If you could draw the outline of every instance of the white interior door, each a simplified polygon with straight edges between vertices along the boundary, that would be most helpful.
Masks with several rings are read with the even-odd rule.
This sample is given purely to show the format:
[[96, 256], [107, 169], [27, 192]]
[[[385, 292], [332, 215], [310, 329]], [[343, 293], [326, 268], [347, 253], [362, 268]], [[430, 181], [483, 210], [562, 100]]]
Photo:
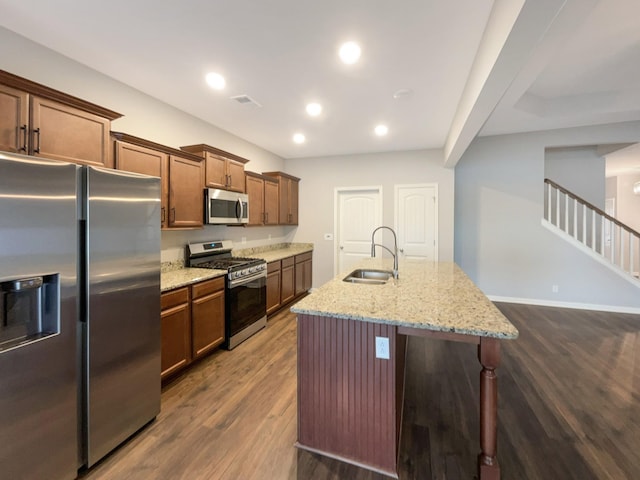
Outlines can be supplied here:
[[356, 263], [365, 257], [369, 257], [371, 252], [371, 235], [374, 229], [382, 223], [381, 195], [381, 187], [355, 187], [336, 189], [336, 210], [335, 214], [336, 224], [336, 262], [333, 264], [337, 266], [335, 274], [347, 271]]
[[395, 226], [398, 237], [399, 254], [401, 258], [416, 259], [431, 261], [438, 261], [438, 220], [437, 215], [438, 195], [437, 184], [422, 184], [418, 185], [395, 185]]

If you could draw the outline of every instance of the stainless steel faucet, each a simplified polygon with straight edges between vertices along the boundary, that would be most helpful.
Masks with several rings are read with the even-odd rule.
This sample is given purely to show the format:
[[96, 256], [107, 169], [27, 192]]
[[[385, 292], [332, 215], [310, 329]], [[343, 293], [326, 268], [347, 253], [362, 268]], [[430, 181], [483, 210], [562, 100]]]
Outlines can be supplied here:
[[[371, 257], [375, 257], [375, 247], [379, 246], [383, 248], [388, 251], [392, 255], [394, 260], [393, 275], [395, 279], [398, 279], [398, 254], [397, 239], [395, 231], [391, 228], [386, 226], [381, 226], [374, 229], [372, 234], [371, 243]], [[376, 232], [381, 229], [387, 229], [392, 232], [394, 240], [394, 251], [392, 251], [384, 245], [380, 244], [374, 243], [374, 237]]]

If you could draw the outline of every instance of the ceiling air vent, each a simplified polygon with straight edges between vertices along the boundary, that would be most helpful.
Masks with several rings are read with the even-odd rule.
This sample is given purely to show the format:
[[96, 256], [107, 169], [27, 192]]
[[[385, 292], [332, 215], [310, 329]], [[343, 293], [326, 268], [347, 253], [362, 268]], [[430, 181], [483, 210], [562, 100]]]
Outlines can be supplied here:
[[261, 107], [261, 105], [247, 95], [238, 95], [230, 98], [243, 105], [255, 106], [256, 107]]

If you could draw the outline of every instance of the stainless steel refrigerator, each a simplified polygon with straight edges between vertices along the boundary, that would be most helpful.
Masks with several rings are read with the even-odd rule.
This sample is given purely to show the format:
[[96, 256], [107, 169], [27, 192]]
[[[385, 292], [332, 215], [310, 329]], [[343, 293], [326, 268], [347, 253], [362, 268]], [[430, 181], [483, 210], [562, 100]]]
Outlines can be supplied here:
[[0, 477], [15, 479], [73, 479], [82, 465], [90, 466], [155, 417], [160, 410], [160, 185], [159, 178], [0, 153], [0, 446]]

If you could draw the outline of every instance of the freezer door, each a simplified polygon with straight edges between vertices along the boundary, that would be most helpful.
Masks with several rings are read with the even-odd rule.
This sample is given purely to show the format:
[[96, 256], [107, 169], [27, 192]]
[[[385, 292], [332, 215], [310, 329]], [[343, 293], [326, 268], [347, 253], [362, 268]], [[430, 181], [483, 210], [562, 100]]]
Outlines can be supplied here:
[[88, 466], [92, 465], [156, 416], [160, 409], [160, 178], [84, 166], [86, 181], [86, 255], [87, 307], [84, 326], [86, 336], [85, 351], [86, 358], [85, 387], [86, 416], [85, 420], [86, 460]]
[[0, 477], [14, 480], [42, 478], [59, 480], [76, 478], [78, 465], [78, 413], [76, 320], [77, 304], [76, 292], [77, 268], [76, 255], [78, 243], [76, 187], [78, 166], [17, 155], [0, 154]]

